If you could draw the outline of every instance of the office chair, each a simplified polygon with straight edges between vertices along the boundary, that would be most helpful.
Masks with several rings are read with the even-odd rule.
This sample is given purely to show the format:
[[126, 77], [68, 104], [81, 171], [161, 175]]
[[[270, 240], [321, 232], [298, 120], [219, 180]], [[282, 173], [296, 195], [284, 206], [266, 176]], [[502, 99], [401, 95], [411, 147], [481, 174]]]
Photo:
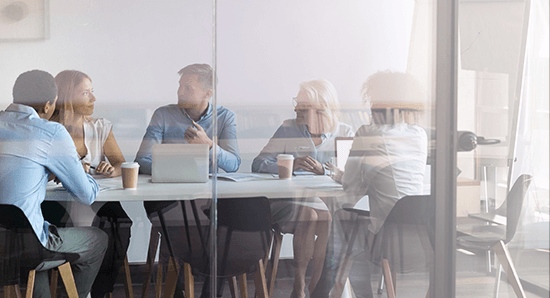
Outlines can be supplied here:
[[[142, 291], [142, 298], [146, 297], [152, 275], [154, 260], [159, 242], [164, 236], [170, 255], [168, 266], [165, 289], [169, 291], [175, 286], [180, 269], [176, 259], [175, 254], [170, 237], [165, 235], [169, 234], [164, 214], [177, 206], [177, 202], [171, 201], [153, 201], [149, 202], [144, 202], [144, 207], [148, 217], [158, 216], [161, 225], [162, 235], [152, 231], [149, 246], [144, 284]], [[185, 230], [187, 255], [184, 259], [197, 258], [197, 254], [204, 252], [204, 246], [202, 245], [208, 241], [208, 237], [206, 227], [202, 227], [196, 202], [192, 201], [181, 201], [182, 212], [184, 219], [184, 226]], [[281, 250], [282, 234], [278, 225], [273, 225], [272, 259], [267, 259], [267, 251], [263, 263], [264, 271], [270, 273], [269, 280], [269, 297], [273, 294], [278, 266], [279, 255]], [[193, 276], [190, 263], [184, 263], [184, 270], [186, 285], [186, 293], [193, 293]], [[155, 289], [156, 297], [160, 297], [162, 290], [162, 264], [158, 265]], [[191, 206], [196, 228], [192, 232], [190, 229], [189, 220], [185, 206], [188, 202]], [[233, 216], [237, 218], [239, 213], [248, 211], [251, 214], [255, 214], [255, 205], [251, 204], [239, 212], [233, 212]], [[236, 282], [236, 278], [232, 277], [229, 280], [231, 291], [234, 295], [237, 288]], [[218, 296], [221, 296], [223, 292], [223, 279], [220, 278], [217, 291]], [[246, 283], [245, 274], [239, 277], [241, 285], [240, 290], [246, 289]], [[218, 212], [223, 212], [225, 204], [227, 199], [221, 199], [222, 203], [218, 205]], [[207, 218], [210, 215], [209, 208], [203, 211]], [[207, 263], [207, 255], [204, 255], [202, 261], [203, 265]], [[208, 268], [202, 267], [203, 272], [207, 272]], [[218, 218], [220, 226], [223, 219]], [[164, 293], [169, 296], [174, 293]], [[258, 198], [250, 198], [251, 201]], [[270, 271], [266, 270], [269, 265]], [[200, 248], [195, 246], [200, 244]]]
[[[418, 251], [414, 251], [409, 244], [415, 244], [421, 247], [421, 252], [425, 261], [420, 261], [420, 265], [426, 265], [430, 261], [434, 246], [433, 231], [434, 208], [433, 199], [430, 195], [420, 195], [418, 196], [406, 196], [397, 201], [377, 234], [371, 235], [370, 248], [371, 262], [381, 266], [388, 297], [392, 298], [396, 297], [396, 272], [402, 271], [410, 265], [408, 260], [419, 258]], [[342, 261], [336, 279], [336, 283], [331, 293], [331, 297], [341, 297], [346, 280], [349, 274], [354, 243], [358, 235], [361, 223], [360, 219], [370, 218], [370, 212], [362, 209], [350, 208], [343, 209], [358, 215], [343, 255]], [[412, 252], [418, 252], [414, 257], [408, 257]]]
[[[241, 296], [246, 297], [246, 273], [255, 272], [255, 281], [257, 294], [261, 297], [268, 297], [267, 285], [265, 275], [265, 264], [271, 245], [272, 233], [271, 217], [268, 198], [263, 197], [253, 198], [226, 198], [218, 200], [218, 225], [217, 234], [218, 260], [218, 270], [217, 274], [219, 278], [228, 278], [232, 295], [236, 295], [237, 289], [237, 276], [240, 282]], [[184, 218], [184, 226], [180, 233], [185, 234], [185, 240], [181, 247], [184, 251], [180, 257], [184, 261], [185, 287], [185, 297], [194, 297], [194, 276], [200, 275], [206, 277], [210, 276], [210, 243], [209, 226], [202, 226], [198, 216], [196, 205], [194, 201], [180, 201]], [[158, 213], [162, 231], [162, 241], [166, 241], [170, 255], [164, 295], [171, 297], [180, 270], [175, 253], [174, 244], [171, 235], [164, 218], [163, 208], [154, 209], [154, 204], [147, 204], [146, 210], [149, 214]], [[192, 206], [196, 226], [190, 226], [188, 220], [185, 206], [188, 202]], [[157, 290], [161, 280], [157, 272]], [[207, 278], [202, 290], [207, 290], [208, 284]], [[167, 202], [165, 209], [174, 208]]]
[[9, 298], [12, 293], [16, 297], [21, 297], [19, 286], [21, 273], [28, 272], [28, 276], [26, 292], [26, 297], [32, 297], [36, 272], [34, 268], [43, 262], [51, 262], [57, 265], [66, 289], [69, 298], [78, 298], [77, 290], [71, 268], [70, 261], [78, 259], [78, 255], [70, 253], [59, 253], [45, 249], [34, 232], [30, 223], [24, 213], [17, 206], [4, 204], [0, 204], [0, 234], [2, 246], [0, 244], [0, 283], [3, 287], [4, 295]]
[[488, 225], [484, 224], [473, 228], [472, 231], [458, 231], [457, 243], [457, 247], [470, 251], [478, 251], [482, 252], [491, 251], [495, 252], [496, 256], [500, 263], [497, 273], [495, 287], [495, 297], [498, 293], [498, 289], [500, 282], [501, 269], [503, 268], [512, 287], [517, 297], [526, 297], [518, 275], [506, 244], [511, 241], [515, 234], [519, 221], [525, 196], [532, 180], [532, 176], [524, 174], [517, 178], [507, 196], [504, 204], [495, 211], [497, 215], [504, 213], [506, 214], [506, 225], [502, 225], [497, 221], [492, 222], [488, 216], [474, 215], [471, 217], [477, 217], [485, 221], [498, 224], [496, 225]]
[[[114, 258], [103, 262], [112, 265], [105, 268], [103, 264], [101, 269], [108, 272], [101, 272], [92, 287], [92, 292], [98, 288], [103, 288], [107, 286], [112, 289], [116, 279], [120, 271], [124, 271], [124, 276], [123, 281], [125, 293], [127, 298], [133, 298], [134, 296], [127, 255], [126, 254], [129, 244], [129, 240], [130, 229], [133, 223], [124, 210], [119, 202], [108, 202], [101, 207], [96, 214], [99, 219], [99, 223], [98, 227], [109, 235], [109, 244], [105, 256], [111, 256]], [[112, 290], [111, 290], [108, 295], [112, 298]], [[124, 258], [120, 257], [124, 254]]]
[[[146, 270], [142, 290], [142, 298], [146, 298], [148, 292], [154, 265], [154, 261], [159, 243], [161, 240], [160, 234], [156, 234], [154, 229], [151, 229], [151, 233], [146, 262]], [[145, 211], [149, 219], [151, 219], [155, 216], [159, 218], [163, 232], [166, 236], [167, 232], [166, 227], [167, 227], [164, 216], [165, 212], [172, 209], [177, 206], [178, 202], [176, 201], [144, 201], [143, 203]], [[155, 297], [160, 297], [162, 292], [162, 264], [158, 263], [157, 274], [155, 285]], [[169, 263], [172, 270], [176, 268], [177, 264], [176, 260], [171, 258], [174, 256], [173, 251], [170, 251], [170, 258]], [[177, 281], [167, 281], [167, 283], [174, 283]], [[168, 245], [169, 249], [171, 250], [173, 246]], [[173, 292], [171, 295], [166, 295], [169, 297], [173, 297]], [[185, 212], [183, 216], [188, 216]], [[170, 242], [170, 239], [166, 240]]]

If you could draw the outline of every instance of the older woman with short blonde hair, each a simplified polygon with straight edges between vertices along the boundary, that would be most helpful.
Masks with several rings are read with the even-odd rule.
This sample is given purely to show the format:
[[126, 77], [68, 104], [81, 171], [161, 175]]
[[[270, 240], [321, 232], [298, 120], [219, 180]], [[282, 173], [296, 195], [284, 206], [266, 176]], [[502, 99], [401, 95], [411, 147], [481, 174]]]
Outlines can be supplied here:
[[[335, 87], [329, 81], [322, 79], [317, 79], [301, 83], [297, 96], [293, 98], [296, 118], [285, 120], [253, 162], [252, 167], [252, 172], [278, 173], [277, 162], [277, 154], [291, 154], [295, 157], [293, 169], [293, 173], [306, 173], [320, 175], [325, 175], [324, 164], [331, 161], [334, 156], [335, 137], [353, 137], [351, 126], [338, 121], [338, 115], [340, 107]], [[322, 201], [318, 198], [306, 198], [298, 201], [289, 199], [270, 200], [272, 221], [281, 226], [283, 233], [294, 233], [294, 258], [296, 262], [294, 287], [290, 297], [297, 298], [305, 297], [305, 273], [310, 260], [313, 262], [313, 271], [308, 291], [312, 292], [320, 278], [325, 257], [331, 219], [330, 213]]]

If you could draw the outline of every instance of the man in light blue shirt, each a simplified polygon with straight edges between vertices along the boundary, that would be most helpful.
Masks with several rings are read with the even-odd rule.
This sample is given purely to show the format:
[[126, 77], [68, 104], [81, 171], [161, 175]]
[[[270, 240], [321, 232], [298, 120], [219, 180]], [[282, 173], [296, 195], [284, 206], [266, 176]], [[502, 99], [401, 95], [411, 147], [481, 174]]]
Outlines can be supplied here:
[[144, 136], [135, 160], [140, 164], [140, 174], [151, 174], [151, 153], [153, 144], [168, 143], [208, 144], [210, 151], [210, 172], [212, 172], [213, 146], [217, 146], [217, 166], [227, 172], [236, 172], [241, 163], [237, 141], [235, 114], [223, 106], [217, 106], [217, 132], [218, 146], [212, 141], [213, 129], [213, 115], [214, 107], [208, 102], [213, 93], [213, 81], [212, 68], [206, 64], [193, 64], [185, 67], [178, 72], [180, 76], [178, 93], [178, 103], [160, 107], [154, 113]]
[[[79, 159], [72, 139], [67, 131], [61, 124], [48, 121], [55, 109], [57, 98], [57, 90], [53, 76], [45, 71], [33, 70], [22, 74], [17, 78], [13, 90], [14, 103], [0, 113], [0, 203], [14, 205], [20, 208], [29, 220], [35, 233], [43, 246], [49, 250], [70, 253], [77, 253], [80, 257], [71, 264], [79, 297], [86, 297], [99, 270], [107, 245], [107, 235], [102, 231], [94, 227], [74, 228], [58, 228], [44, 220], [40, 205], [45, 200], [46, 186], [49, 178], [56, 177], [78, 202], [89, 205], [94, 202], [99, 191], [99, 186], [91, 176], [85, 173]], [[36, 275], [34, 297], [50, 297], [47, 269], [52, 268], [52, 264], [43, 263], [38, 266]]]

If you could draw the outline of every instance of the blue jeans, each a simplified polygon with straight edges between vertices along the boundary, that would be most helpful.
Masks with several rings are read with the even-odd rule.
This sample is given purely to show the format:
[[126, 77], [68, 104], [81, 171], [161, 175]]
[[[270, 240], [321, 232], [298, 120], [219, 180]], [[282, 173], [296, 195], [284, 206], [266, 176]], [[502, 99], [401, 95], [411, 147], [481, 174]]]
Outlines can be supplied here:
[[[71, 263], [71, 267], [75, 280], [77, 290], [80, 298], [85, 298], [90, 291], [103, 259], [108, 243], [108, 238], [107, 234], [98, 228], [92, 227], [82, 227], [60, 228], [50, 225], [48, 242], [45, 248], [52, 251], [78, 254], [79, 258]], [[37, 268], [33, 297], [44, 298], [50, 298], [48, 270], [58, 266], [60, 262], [43, 262]]]

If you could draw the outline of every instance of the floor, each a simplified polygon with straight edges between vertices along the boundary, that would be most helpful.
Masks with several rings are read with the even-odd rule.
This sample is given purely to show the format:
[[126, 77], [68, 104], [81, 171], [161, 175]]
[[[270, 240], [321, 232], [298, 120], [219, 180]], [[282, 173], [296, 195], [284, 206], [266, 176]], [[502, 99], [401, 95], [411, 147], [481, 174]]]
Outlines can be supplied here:
[[[476, 256], [465, 255], [457, 252], [456, 298], [492, 298], [494, 289], [495, 277], [486, 273], [482, 269], [485, 263]], [[397, 297], [425, 297], [428, 287], [428, 272], [411, 272], [397, 275]], [[345, 292], [348, 298], [370, 297], [366, 294], [368, 287], [364, 281], [368, 266], [360, 261], [355, 261], [350, 274], [350, 279], [352, 291]], [[549, 282], [548, 259], [548, 252], [541, 258], [540, 254], [527, 254], [521, 257], [521, 262], [525, 263], [534, 257], [541, 262], [534, 270], [522, 270], [530, 273], [531, 280], [537, 281], [548, 289]], [[294, 280], [290, 276], [292, 269], [281, 265], [273, 297], [289, 298]], [[376, 298], [387, 297], [385, 290], [380, 294], [376, 293], [380, 277], [380, 268], [373, 268], [371, 281], [372, 297]], [[499, 298], [516, 297], [511, 287], [506, 281], [502, 280], [499, 291]], [[529, 292], [527, 286], [525, 295], [530, 298], [547, 298], [550, 294], [543, 291]], [[112, 297], [125, 297], [123, 286], [118, 284]], [[254, 297], [254, 281], [248, 280], [248, 297]], [[141, 297], [141, 285], [134, 285], [134, 297]], [[194, 297], [200, 297], [201, 286], [197, 283]], [[231, 297], [227, 285], [224, 291], [223, 297]], [[151, 289], [146, 298], [155, 297]]]

